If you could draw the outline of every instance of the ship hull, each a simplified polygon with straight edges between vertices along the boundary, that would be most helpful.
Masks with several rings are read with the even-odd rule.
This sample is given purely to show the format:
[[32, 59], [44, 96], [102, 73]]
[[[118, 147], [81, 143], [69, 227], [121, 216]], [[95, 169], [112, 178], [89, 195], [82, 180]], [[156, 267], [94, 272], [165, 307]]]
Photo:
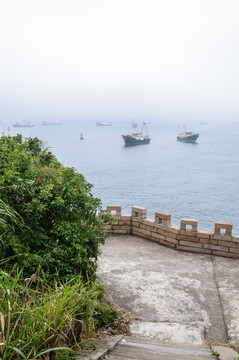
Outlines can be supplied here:
[[197, 134], [189, 136], [178, 136], [177, 139], [178, 141], [190, 143], [196, 143], [197, 139], [200, 136]]
[[150, 138], [138, 139], [136, 139], [130, 135], [122, 135], [123, 138], [125, 143], [125, 146], [133, 146], [149, 144], [150, 142]]

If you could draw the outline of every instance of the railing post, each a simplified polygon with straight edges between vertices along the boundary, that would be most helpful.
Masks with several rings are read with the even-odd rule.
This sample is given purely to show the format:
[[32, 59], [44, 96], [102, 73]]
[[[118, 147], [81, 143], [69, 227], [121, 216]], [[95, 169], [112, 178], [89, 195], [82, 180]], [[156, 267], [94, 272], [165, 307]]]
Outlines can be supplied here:
[[[216, 235], [221, 235], [232, 236], [232, 232], [233, 226], [231, 223], [221, 222], [215, 222], [214, 233]], [[225, 230], [225, 234], [220, 233], [222, 232], [220, 231]]]
[[[198, 220], [193, 219], [189, 219], [183, 218], [182, 220], [181, 218], [180, 229], [180, 230], [185, 231], [197, 232], [198, 226]], [[190, 229], [186, 227], [189, 226], [190, 226]]]
[[136, 206], [135, 206], [133, 207], [132, 208], [132, 219], [136, 219], [134, 218], [141, 219], [146, 219], [147, 217], [147, 208], [140, 207]]
[[171, 225], [171, 215], [163, 212], [155, 212], [155, 223], [158, 224], [167, 225]]

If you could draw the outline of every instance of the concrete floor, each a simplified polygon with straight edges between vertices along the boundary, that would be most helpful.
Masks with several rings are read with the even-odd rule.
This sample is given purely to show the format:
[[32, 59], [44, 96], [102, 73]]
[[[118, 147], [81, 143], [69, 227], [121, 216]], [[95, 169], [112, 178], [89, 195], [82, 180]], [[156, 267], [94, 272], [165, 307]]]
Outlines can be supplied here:
[[226, 343], [231, 342], [239, 342], [239, 260], [229, 259], [198, 254], [179, 252], [135, 236], [116, 236], [109, 237], [102, 249], [102, 254], [98, 262], [98, 277], [105, 285], [110, 300], [122, 308], [132, 313], [139, 319], [133, 322], [131, 330], [134, 334], [153, 337], [160, 340], [199, 344], [206, 342]]

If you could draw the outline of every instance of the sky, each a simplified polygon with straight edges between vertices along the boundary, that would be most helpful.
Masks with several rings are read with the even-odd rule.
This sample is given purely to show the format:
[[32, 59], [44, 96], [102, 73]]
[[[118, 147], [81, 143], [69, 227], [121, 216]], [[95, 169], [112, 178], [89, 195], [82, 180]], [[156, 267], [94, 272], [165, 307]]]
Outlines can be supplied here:
[[157, 120], [166, 120], [235, 121], [239, 119], [239, 19], [239, 0], [0, 0], [0, 120], [8, 119], [47, 118], [51, 117], [89, 119], [138, 119], [145, 118]]

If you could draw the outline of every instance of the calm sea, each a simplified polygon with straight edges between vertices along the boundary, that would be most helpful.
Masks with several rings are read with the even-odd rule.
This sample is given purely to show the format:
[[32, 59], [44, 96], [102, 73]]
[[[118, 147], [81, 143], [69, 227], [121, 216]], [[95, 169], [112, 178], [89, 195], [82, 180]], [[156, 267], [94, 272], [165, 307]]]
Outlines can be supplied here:
[[[190, 130], [199, 132], [200, 136], [197, 144], [191, 144], [176, 142], [176, 136], [179, 130], [177, 122], [168, 124], [162, 121], [149, 121], [148, 129], [151, 140], [151, 144], [128, 148], [124, 147], [124, 143], [121, 134], [132, 133], [130, 121], [112, 121], [112, 126], [106, 127], [96, 126], [96, 121], [90, 121], [65, 119], [62, 126], [42, 126], [39, 121], [31, 121], [36, 125], [31, 128], [13, 128], [12, 124], [0, 124], [0, 131], [14, 135], [19, 132], [25, 136], [36, 136], [47, 143], [62, 164], [76, 168], [94, 186], [93, 191], [94, 195], [100, 198], [104, 207], [109, 204], [122, 205], [122, 214], [130, 214], [133, 205], [147, 207], [148, 217], [153, 219], [156, 211], [166, 212], [172, 214], [172, 224], [176, 226], [180, 225], [180, 218], [193, 218], [199, 220], [199, 229], [213, 231], [215, 221], [224, 221], [233, 223], [233, 234], [239, 234], [239, 183], [238, 179], [239, 169], [238, 151], [239, 145], [239, 124], [233, 123], [223, 124], [211, 123], [202, 125], [198, 123], [191, 124]], [[79, 140], [82, 132], [85, 140]]]

